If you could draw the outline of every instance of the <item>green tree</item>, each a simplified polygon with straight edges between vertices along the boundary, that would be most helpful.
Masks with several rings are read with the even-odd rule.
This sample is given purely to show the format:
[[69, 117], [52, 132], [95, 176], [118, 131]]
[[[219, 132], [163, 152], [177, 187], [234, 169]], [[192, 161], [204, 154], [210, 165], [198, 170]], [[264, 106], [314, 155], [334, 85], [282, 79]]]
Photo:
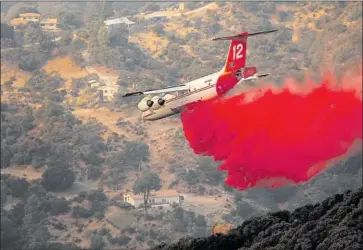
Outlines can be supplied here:
[[196, 225], [200, 227], [205, 227], [207, 224], [205, 217], [202, 215], [198, 215], [196, 218]]
[[39, 13], [39, 10], [38, 12], [37, 8], [30, 6], [23, 6], [18, 10], [18, 14], [27, 13]]
[[146, 3], [144, 7], [142, 9], [143, 12], [151, 11], [151, 12], [155, 11], [159, 11], [160, 9], [160, 5], [156, 3], [150, 2], [152, 3]]
[[153, 26], [152, 30], [157, 34], [159, 35], [163, 35], [164, 33], [164, 26], [162, 24], [158, 23], [154, 26]]
[[200, 172], [198, 172], [192, 169], [188, 169], [190, 170], [187, 170], [184, 176], [184, 181], [185, 179], [188, 184], [189, 185], [196, 185], [200, 180]]
[[44, 35], [39, 25], [39, 24], [32, 23], [28, 25], [24, 32], [24, 43], [27, 44], [39, 43], [40, 42], [44, 39]]
[[75, 175], [73, 171], [69, 168], [67, 167], [58, 166], [54, 166], [49, 168], [43, 173], [42, 178], [42, 184], [44, 188], [50, 191], [62, 191], [66, 190], [72, 186], [75, 180]]
[[2, 40], [4, 38], [13, 40], [14, 38], [14, 31], [13, 27], [8, 25], [9, 24], [3, 23], [1, 23], [1, 36]]
[[82, 250], [82, 248], [78, 246], [74, 243], [67, 243], [53, 242], [49, 242], [47, 245], [46, 249], [50, 249], [65, 250]]
[[14, 223], [7, 217], [2, 215], [1, 222], [1, 249], [12, 249], [16, 243], [15, 243], [19, 237], [20, 233], [19, 231], [18, 233], [18, 229]]
[[16, 178], [14, 179], [10, 179], [8, 182], [8, 187], [10, 188], [12, 196], [15, 197], [25, 197], [26, 195], [30, 184], [24, 178], [20, 179], [21, 178]]
[[129, 141], [125, 143], [125, 149], [123, 153], [123, 163], [127, 166], [131, 166], [135, 168], [139, 166], [141, 162], [148, 162], [149, 160], [150, 155], [149, 146], [146, 144], [141, 142], [135, 141]]
[[103, 48], [107, 48], [109, 45], [108, 31], [105, 25], [102, 25], [99, 29], [97, 34], [97, 38], [99, 45]]
[[46, 101], [44, 106], [45, 116], [45, 117], [49, 118], [48, 117], [56, 116], [56, 117], [60, 116], [64, 114], [64, 110], [62, 106], [55, 103], [51, 101]]
[[46, 245], [50, 237], [50, 233], [45, 225], [46, 218], [47, 216], [45, 212], [40, 209], [42, 206], [42, 198], [33, 193], [26, 201], [24, 209], [24, 214], [22, 230], [24, 235], [24, 239], [26, 239], [24, 249], [43, 249]]
[[197, 8], [198, 4], [197, 2], [187, 2], [184, 4], [184, 8], [188, 10], [192, 10]]
[[133, 190], [134, 194], [143, 194], [144, 198], [144, 206], [147, 210], [150, 193], [152, 191], [156, 191], [160, 190], [161, 186], [161, 180], [158, 174], [153, 172], [148, 172], [144, 174], [143, 175], [143, 176], [136, 181], [133, 186]]
[[236, 208], [237, 215], [238, 215], [243, 218], [246, 219], [253, 215], [255, 215], [257, 213], [255, 208], [248, 202], [244, 201], [240, 201], [240, 202], [236, 204], [237, 210]]
[[58, 22], [61, 28], [65, 30], [70, 30], [72, 25], [73, 26], [79, 27], [82, 25], [82, 21], [81, 18], [79, 18], [77, 14], [73, 13], [65, 12], [61, 12], [58, 16]]
[[93, 234], [91, 238], [91, 249], [94, 250], [102, 250], [104, 248], [105, 244], [105, 243], [102, 236], [98, 234]]
[[88, 165], [88, 179], [93, 180], [97, 180], [102, 174], [102, 172], [99, 166], [98, 167], [94, 165]]
[[12, 78], [4, 82], [4, 89], [6, 89], [8, 91], [12, 91], [13, 89], [13, 84], [15, 80], [15, 79], [13, 76]]

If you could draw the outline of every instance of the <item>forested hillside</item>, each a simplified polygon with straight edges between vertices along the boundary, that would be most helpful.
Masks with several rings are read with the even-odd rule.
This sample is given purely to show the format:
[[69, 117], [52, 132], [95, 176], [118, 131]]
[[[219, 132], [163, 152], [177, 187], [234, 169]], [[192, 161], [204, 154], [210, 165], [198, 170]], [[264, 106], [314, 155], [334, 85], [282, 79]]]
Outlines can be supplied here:
[[171, 245], [164, 244], [153, 248], [166, 250], [179, 249], [224, 249], [229, 250], [236, 249], [283, 248], [314, 248], [319, 249], [342, 248], [342, 246], [351, 249], [361, 249], [362, 241], [362, 227], [359, 222], [362, 220], [362, 207], [363, 191], [361, 187], [355, 191], [350, 190], [327, 198], [320, 202], [300, 207], [295, 210], [290, 212], [285, 210], [249, 219], [236, 229], [232, 230], [228, 235], [220, 235], [194, 239], [185, 238]]
[[[175, 3], [87, 2], [22, 2], [1, 2], [1, 213], [2, 249], [77, 249], [81, 248], [104, 249], [145, 249], [161, 243], [170, 243], [187, 235], [204, 237], [210, 234], [214, 223], [230, 223], [238, 225], [252, 216], [283, 209], [294, 209], [305, 204], [317, 202], [337, 192], [357, 188], [362, 185], [361, 151], [338, 163], [309, 182], [294, 186], [276, 189], [255, 188], [242, 192], [232, 189], [224, 184], [225, 173], [218, 170], [218, 163], [208, 157], [196, 156], [186, 143], [179, 116], [152, 123], [142, 123], [136, 106], [139, 98], [121, 99], [121, 95], [127, 91], [175, 85], [218, 71], [224, 64], [228, 43], [210, 40], [219, 36], [232, 35], [243, 31], [254, 32], [278, 28], [278, 32], [248, 39], [247, 65], [257, 67], [258, 71], [273, 73], [268, 79], [281, 86], [286, 75], [301, 79], [308, 71], [317, 77], [320, 68], [332, 65], [337, 72], [362, 60], [362, 2], [297, 3], [261, 2], [206, 3], [186, 2], [183, 10]], [[143, 195], [143, 185], [157, 191], [174, 190], [184, 195], [186, 201], [180, 206], [150, 209], [146, 213], [141, 209], [131, 209], [114, 201], [126, 188]], [[58, 18], [59, 33], [45, 32], [38, 23], [29, 23], [14, 29], [12, 23], [22, 13], [39, 13], [42, 18]], [[117, 83], [120, 87], [115, 99], [109, 102], [101, 102], [98, 98], [98, 88], [90, 86], [93, 79], [105, 87], [110, 81]], [[136, 24], [121, 27], [111, 37], [105, 27], [104, 19], [126, 16]], [[152, 21], [152, 15], [166, 16], [165, 20]]]

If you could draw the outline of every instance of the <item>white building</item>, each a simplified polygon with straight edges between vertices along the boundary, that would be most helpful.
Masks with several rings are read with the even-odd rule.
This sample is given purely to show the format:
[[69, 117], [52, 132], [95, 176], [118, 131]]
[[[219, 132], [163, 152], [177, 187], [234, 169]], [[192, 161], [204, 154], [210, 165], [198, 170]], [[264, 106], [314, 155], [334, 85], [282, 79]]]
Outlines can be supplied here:
[[19, 13], [19, 18], [20, 18], [29, 22], [39, 22], [40, 20], [40, 14], [36, 13], [21, 13], [20, 15]]
[[59, 29], [58, 19], [56, 18], [46, 18], [48, 19], [44, 19], [40, 20], [40, 25], [43, 31], [58, 31]]
[[90, 80], [89, 79], [88, 84], [90, 88], [99, 87], [100, 85], [100, 83], [96, 80]]
[[32, 22], [35, 23], [39, 23], [40, 26], [42, 30], [46, 32], [53, 31], [59, 31], [59, 27], [58, 20], [57, 18], [49, 18], [41, 19], [40, 14], [36, 13], [21, 13], [18, 18], [15, 18], [11, 20], [11, 24], [14, 28], [14, 30], [18, 29], [21, 27], [25, 27], [28, 23]]
[[[149, 197], [148, 204], [152, 207], [166, 205], [171, 205], [174, 203], [181, 205], [184, 200], [184, 197], [175, 191], [171, 190], [163, 190], [165, 191], [154, 192], [156, 193], [151, 193]], [[132, 205], [137, 208], [144, 205], [144, 196], [142, 195], [134, 195], [134, 194], [130, 192], [126, 192], [121, 194], [123, 201], [128, 203]]]
[[104, 21], [105, 26], [106, 25], [108, 32], [109, 35], [112, 35], [124, 25], [127, 25], [129, 31], [129, 35], [130, 33], [129, 25], [135, 24], [136, 23], [131, 21], [126, 17], [122, 17], [118, 18], [111, 19]]
[[115, 95], [118, 91], [120, 87], [121, 86], [115, 85], [105, 85], [107, 86], [102, 86], [98, 88], [99, 98], [99, 100], [104, 101], [113, 101], [115, 97]]
[[40, 14], [36, 13], [21, 13], [18, 18], [15, 18], [10, 21], [12, 22], [10, 22], [14, 29], [14, 30], [18, 30], [24, 28], [30, 22], [35, 22], [39, 23], [40, 21]]

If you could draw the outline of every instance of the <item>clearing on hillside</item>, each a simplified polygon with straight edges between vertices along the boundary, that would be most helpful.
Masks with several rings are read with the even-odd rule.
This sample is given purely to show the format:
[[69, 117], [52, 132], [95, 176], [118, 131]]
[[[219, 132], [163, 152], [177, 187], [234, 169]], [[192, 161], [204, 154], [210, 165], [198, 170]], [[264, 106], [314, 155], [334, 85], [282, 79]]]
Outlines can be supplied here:
[[20, 178], [24, 178], [28, 181], [32, 181], [35, 180], [40, 179], [43, 172], [42, 170], [37, 170], [33, 168], [30, 166], [12, 166], [10, 167], [1, 169], [1, 174], [9, 174], [16, 177]]
[[73, 78], [81, 78], [86, 76], [89, 74], [86, 70], [82, 68], [68, 56], [64, 56], [62, 57], [58, 57], [49, 61], [48, 62], [43, 68], [47, 73], [52, 73], [54, 72], [58, 74], [64, 79], [66, 80], [66, 88], [69, 89], [72, 77]]
[[2, 62], [1, 65], [1, 85], [5, 83], [5, 82], [9, 80], [13, 77], [15, 77], [15, 80], [13, 84], [14, 87], [24, 87], [24, 85], [29, 78], [31, 77], [31, 74], [32, 73], [21, 70], [17, 65], [5, 63]]

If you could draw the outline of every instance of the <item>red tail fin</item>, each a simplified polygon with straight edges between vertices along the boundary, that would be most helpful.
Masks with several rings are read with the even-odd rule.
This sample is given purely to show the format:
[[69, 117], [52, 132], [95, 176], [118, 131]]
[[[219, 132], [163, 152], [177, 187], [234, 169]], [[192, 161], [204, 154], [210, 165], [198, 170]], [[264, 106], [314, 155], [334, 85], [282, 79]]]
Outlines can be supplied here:
[[234, 36], [225, 37], [221, 37], [213, 39], [214, 40], [231, 40], [231, 41], [227, 58], [224, 69], [225, 72], [235, 72], [240, 69], [245, 67], [246, 62], [247, 40], [248, 37], [277, 31], [278, 30], [273, 30], [269, 31], [266, 31], [254, 33], [249, 34], [248, 32], [244, 32]]
[[224, 69], [225, 69], [225, 72], [234, 72], [241, 68], [245, 67], [246, 60], [247, 42], [247, 37], [244, 37], [244, 39], [238, 40], [232, 40], [229, 47], [229, 50], [227, 58]]

